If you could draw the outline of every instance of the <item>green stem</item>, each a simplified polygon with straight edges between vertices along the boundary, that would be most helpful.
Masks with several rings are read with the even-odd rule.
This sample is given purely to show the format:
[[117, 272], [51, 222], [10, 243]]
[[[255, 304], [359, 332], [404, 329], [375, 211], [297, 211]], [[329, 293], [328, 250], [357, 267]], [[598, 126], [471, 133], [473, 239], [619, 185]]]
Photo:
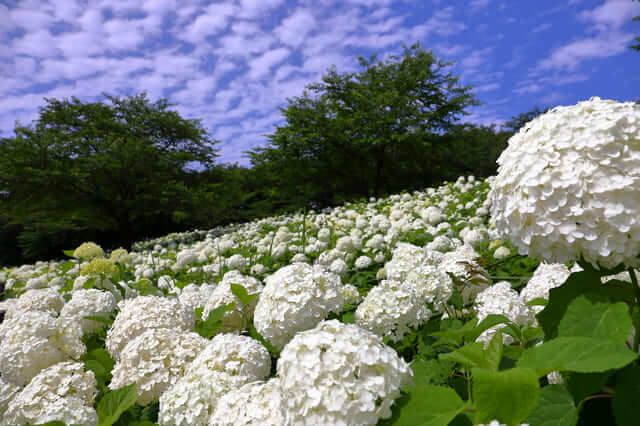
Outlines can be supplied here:
[[[637, 306], [640, 308], [640, 289], [635, 271], [632, 267], [628, 269], [634, 291]], [[640, 331], [636, 325], [634, 332], [634, 339], [633, 350], [638, 352], [640, 348]]]

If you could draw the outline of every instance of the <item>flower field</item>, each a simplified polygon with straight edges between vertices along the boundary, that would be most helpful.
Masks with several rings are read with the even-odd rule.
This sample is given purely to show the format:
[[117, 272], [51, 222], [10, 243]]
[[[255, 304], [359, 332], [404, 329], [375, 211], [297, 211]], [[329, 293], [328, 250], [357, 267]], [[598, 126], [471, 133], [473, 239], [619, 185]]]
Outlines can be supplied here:
[[422, 425], [508, 425], [637, 424], [632, 412], [640, 399], [638, 353], [640, 342], [640, 293], [635, 272], [640, 252], [640, 106], [593, 99], [574, 106], [557, 108], [537, 118], [515, 135], [500, 159], [498, 176], [483, 180], [469, 176], [422, 191], [351, 203], [336, 208], [263, 219], [211, 230], [170, 235], [108, 252], [92, 242], [66, 252], [67, 259], [0, 270], [4, 294], [0, 309], [5, 315], [0, 327], [0, 425]]

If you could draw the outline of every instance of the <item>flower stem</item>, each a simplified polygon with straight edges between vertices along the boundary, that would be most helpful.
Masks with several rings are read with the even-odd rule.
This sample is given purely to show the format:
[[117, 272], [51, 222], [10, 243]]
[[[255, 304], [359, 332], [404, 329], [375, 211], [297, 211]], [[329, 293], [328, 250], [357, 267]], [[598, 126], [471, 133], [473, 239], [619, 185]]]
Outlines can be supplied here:
[[[628, 269], [636, 300], [637, 307], [640, 308], [640, 289], [635, 271], [632, 267]], [[634, 332], [634, 339], [633, 350], [637, 352], [640, 350], [640, 331], [636, 324]]]

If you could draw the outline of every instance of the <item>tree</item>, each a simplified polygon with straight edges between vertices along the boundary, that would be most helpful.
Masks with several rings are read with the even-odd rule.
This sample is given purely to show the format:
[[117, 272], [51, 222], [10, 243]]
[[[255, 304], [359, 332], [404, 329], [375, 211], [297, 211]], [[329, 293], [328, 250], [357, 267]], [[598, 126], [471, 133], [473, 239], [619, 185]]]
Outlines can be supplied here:
[[526, 112], [518, 114], [507, 121], [503, 124], [502, 129], [507, 132], [513, 134], [517, 133], [522, 127], [535, 118], [549, 110], [549, 108], [542, 109], [537, 106]]
[[60, 245], [100, 236], [105, 240], [124, 245], [150, 233], [156, 234], [174, 228], [190, 210], [188, 180], [190, 176], [211, 167], [216, 157], [214, 145], [199, 121], [183, 119], [164, 99], [152, 102], [144, 94], [122, 97], [105, 95], [105, 101], [85, 102], [75, 98], [61, 100], [45, 99], [46, 105], [40, 109], [38, 119], [30, 126], [16, 125], [14, 136], [0, 141], [0, 189], [5, 195], [3, 212], [10, 224], [22, 228], [18, 237], [25, 254], [36, 257], [49, 254]]
[[359, 58], [360, 71], [340, 73], [331, 67], [319, 83], [309, 85], [302, 95], [288, 100], [288, 105], [282, 110], [286, 123], [269, 136], [269, 146], [250, 152], [253, 165], [259, 169], [271, 168], [276, 182], [293, 200], [302, 197], [329, 202], [356, 196], [377, 196], [394, 188], [396, 177], [407, 173], [396, 160], [405, 152], [419, 148], [425, 150], [426, 135], [445, 132], [464, 114], [467, 107], [476, 103], [469, 87], [460, 84], [449, 68], [451, 64], [436, 59], [432, 52], [424, 50], [417, 44], [405, 49], [402, 55], [379, 61], [374, 57], [369, 59]]

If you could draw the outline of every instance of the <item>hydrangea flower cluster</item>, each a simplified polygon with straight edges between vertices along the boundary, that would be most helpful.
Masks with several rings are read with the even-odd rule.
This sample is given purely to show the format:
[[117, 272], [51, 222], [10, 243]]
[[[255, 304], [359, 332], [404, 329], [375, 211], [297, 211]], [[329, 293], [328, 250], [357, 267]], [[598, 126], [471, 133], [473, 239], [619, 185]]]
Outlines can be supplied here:
[[206, 425], [216, 406], [218, 399], [232, 390], [246, 384], [267, 378], [270, 372], [271, 358], [266, 348], [250, 337], [231, 334], [219, 334], [210, 341], [188, 367], [185, 373], [160, 399], [159, 423], [167, 426]]
[[412, 375], [411, 369], [394, 350], [384, 345], [380, 337], [354, 325], [344, 324], [336, 320], [321, 322], [315, 329], [299, 333], [283, 349], [278, 365], [278, 370], [284, 402], [293, 424], [317, 425], [321, 424], [344, 425], [356, 424], [363, 425], [375, 425], [380, 418], [388, 418], [391, 414], [390, 408], [402, 388], [410, 383]]
[[312, 267], [304, 263], [297, 263], [283, 267], [265, 279], [265, 286], [257, 305], [255, 309], [254, 324], [259, 333], [267, 339], [277, 348], [281, 348], [298, 332], [312, 328], [330, 313], [339, 311], [344, 303], [341, 290], [342, 284], [339, 276], [325, 271], [319, 267]]
[[551, 262], [565, 262], [582, 258], [596, 267], [601, 266], [611, 268], [621, 264], [631, 267], [640, 266], [640, 206], [638, 202], [640, 175], [640, 105], [631, 102], [623, 103], [595, 98], [571, 106], [555, 108], [531, 121], [510, 139], [508, 146], [498, 159], [498, 174], [493, 182], [491, 194], [491, 212], [492, 220], [500, 234], [510, 239], [518, 248], [520, 253]]

